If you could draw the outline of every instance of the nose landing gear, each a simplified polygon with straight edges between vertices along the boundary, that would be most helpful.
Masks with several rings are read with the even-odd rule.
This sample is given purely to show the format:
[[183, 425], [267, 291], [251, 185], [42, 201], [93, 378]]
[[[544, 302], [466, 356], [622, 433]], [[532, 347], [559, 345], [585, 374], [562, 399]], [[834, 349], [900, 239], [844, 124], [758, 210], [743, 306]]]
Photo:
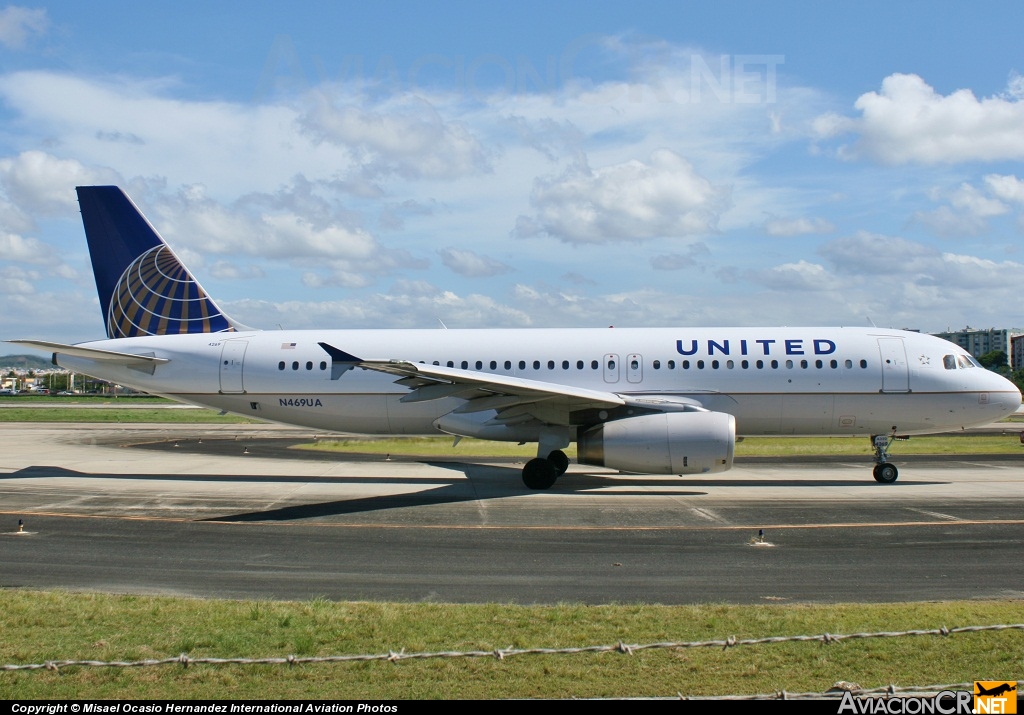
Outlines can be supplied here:
[[888, 449], [896, 438], [895, 436], [880, 435], [872, 436], [872, 443], [874, 450], [876, 465], [873, 470], [874, 479], [879, 482], [887, 484], [894, 483], [898, 477], [898, 470], [896, 466], [888, 461], [889, 457], [888, 453]]

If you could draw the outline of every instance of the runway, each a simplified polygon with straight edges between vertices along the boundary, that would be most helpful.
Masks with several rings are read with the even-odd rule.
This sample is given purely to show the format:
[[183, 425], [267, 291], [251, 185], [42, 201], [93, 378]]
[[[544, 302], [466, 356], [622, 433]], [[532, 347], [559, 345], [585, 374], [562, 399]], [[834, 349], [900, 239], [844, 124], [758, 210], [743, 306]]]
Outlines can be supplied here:
[[862, 460], [748, 461], [726, 473], [702, 478], [627, 475], [574, 465], [549, 492], [528, 492], [522, 487], [516, 462], [451, 458], [427, 460], [344, 457], [286, 449], [313, 434], [271, 426], [225, 425], [72, 425], [0, 423], [0, 586], [243, 598], [548, 603], [560, 602], [747, 603], [908, 601], [971, 598], [1020, 598], [1024, 591], [1019, 555], [1024, 533], [1024, 460], [1019, 456], [996, 458], [900, 458], [901, 479], [891, 486], [874, 483], [867, 449]]

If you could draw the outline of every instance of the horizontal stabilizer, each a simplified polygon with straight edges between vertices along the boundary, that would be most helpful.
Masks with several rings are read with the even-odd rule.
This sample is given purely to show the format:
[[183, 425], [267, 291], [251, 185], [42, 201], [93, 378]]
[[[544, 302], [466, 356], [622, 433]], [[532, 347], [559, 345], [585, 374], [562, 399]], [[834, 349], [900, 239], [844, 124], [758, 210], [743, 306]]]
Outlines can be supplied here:
[[167, 358], [159, 358], [152, 355], [142, 355], [90, 348], [45, 341], [29, 340], [12, 340], [7, 342], [60, 354], [92, 360], [124, 365], [131, 367], [152, 367], [169, 362]]

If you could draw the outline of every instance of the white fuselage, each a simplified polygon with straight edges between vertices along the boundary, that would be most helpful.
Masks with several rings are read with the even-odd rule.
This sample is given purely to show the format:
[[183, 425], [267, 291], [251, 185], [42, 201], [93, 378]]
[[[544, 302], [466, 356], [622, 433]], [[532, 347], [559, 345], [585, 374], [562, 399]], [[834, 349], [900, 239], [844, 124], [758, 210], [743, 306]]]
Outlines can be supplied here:
[[629, 397], [656, 396], [691, 401], [708, 410], [734, 415], [738, 435], [856, 435], [933, 433], [988, 423], [1010, 414], [1020, 405], [1020, 393], [1010, 381], [964, 360], [950, 369], [948, 356], [966, 356], [963, 350], [947, 341], [913, 332], [858, 328], [678, 328], [612, 329], [270, 331], [138, 337], [82, 344], [87, 347], [168, 359], [150, 372], [63, 355], [58, 356], [59, 365], [151, 393], [262, 419], [324, 430], [370, 434], [438, 434], [437, 420], [462, 404], [458, 397], [401, 403], [410, 390], [390, 375], [357, 367], [332, 380], [331, 358], [318, 343], [325, 342], [364, 360], [391, 359], [444, 366], [610, 392]]

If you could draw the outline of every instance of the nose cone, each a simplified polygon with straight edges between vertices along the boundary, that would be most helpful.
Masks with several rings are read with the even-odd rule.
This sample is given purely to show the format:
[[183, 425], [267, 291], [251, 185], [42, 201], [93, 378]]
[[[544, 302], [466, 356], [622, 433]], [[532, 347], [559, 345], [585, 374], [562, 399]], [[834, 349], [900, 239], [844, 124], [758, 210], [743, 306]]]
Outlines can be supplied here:
[[1020, 408], [1022, 401], [1022, 396], [1020, 391], [1014, 383], [1004, 377], [991, 373], [993, 385], [990, 389], [990, 399], [992, 403], [1000, 408], [1004, 411], [1003, 417], [1011, 415]]

